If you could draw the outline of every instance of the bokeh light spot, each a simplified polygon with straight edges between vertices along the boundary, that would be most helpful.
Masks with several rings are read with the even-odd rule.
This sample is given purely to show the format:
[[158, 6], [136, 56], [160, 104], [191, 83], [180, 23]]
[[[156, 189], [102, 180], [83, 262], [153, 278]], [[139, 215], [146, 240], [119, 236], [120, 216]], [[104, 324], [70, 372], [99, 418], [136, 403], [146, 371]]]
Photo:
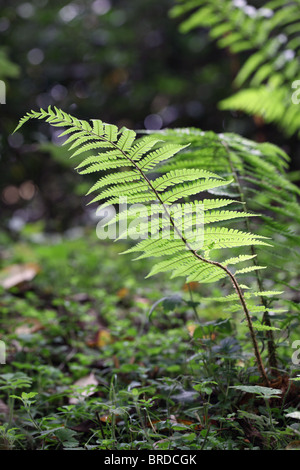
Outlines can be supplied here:
[[144, 123], [145, 129], [150, 130], [158, 130], [162, 128], [163, 122], [162, 117], [157, 114], [150, 114], [145, 118]]
[[95, 0], [92, 4], [92, 9], [95, 14], [99, 15], [103, 15], [107, 13], [111, 8], [111, 4], [109, 0]]
[[8, 136], [8, 140], [10, 147], [17, 149], [21, 147], [23, 145], [24, 139], [23, 135], [20, 133], [18, 132], [14, 134]]
[[12, 205], [16, 204], [19, 200], [19, 191], [17, 187], [12, 185], [8, 185], [2, 192], [2, 201], [8, 205]]
[[19, 189], [19, 193], [21, 198], [25, 200], [30, 200], [34, 197], [36, 189], [35, 186], [32, 181], [24, 181], [26, 182], [22, 183]]
[[17, 7], [17, 12], [19, 16], [25, 19], [32, 17], [35, 11], [35, 10], [34, 6], [30, 3], [28, 2], [24, 2], [26, 3], [23, 3]]
[[39, 65], [44, 59], [44, 54], [42, 50], [38, 48], [34, 48], [29, 51], [27, 55], [28, 61], [33, 65]]

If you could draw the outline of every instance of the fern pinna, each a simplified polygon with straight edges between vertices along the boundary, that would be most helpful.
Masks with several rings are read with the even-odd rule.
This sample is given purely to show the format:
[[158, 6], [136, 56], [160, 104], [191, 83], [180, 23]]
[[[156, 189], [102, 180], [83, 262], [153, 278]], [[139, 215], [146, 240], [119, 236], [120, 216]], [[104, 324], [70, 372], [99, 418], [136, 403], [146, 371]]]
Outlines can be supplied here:
[[[148, 135], [138, 138], [135, 132], [126, 128], [119, 129], [114, 125], [107, 124], [95, 119], [90, 122], [78, 119], [58, 109], [49, 107], [48, 110], [32, 111], [22, 118], [16, 130], [31, 118], [44, 119], [52, 126], [65, 128], [60, 136], [66, 138], [64, 145], [70, 145], [71, 158], [93, 150], [96, 154], [85, 158], [77, 167], [81, 174], [98, 173], [102, 175], [90, 190], [99, 192], [92, 201], [103, 201], [102, 208], [119, 202], [122, 197], [130, 204], [107, 223], [111, 224], [126, 218], [131, 221], [136, 215], [131, 205], [143, 203], [140, 212], [144, 216], [139, 225], [139, 234], [142, 240], [127, 250], [127, 253], [141, 253], [139, 257], [151, 257], [160, 259], [152, 268], [150, 275], [169, 270], [172, 277], [183, 276], [189, 281], [208, 283], [224, 278], [229, 278], [235, 289], [232, 299], [237, 299], [245, 314], [259, 370], [265, 384], [269, 384], [258, 346], [255, 329], [247, 303], [251, 297], [277, 296], [278, 292], [266, 291], [244, 293], [237, 276], [264, 268], [266, 266], [252, 265], [234, 270], [230, 266], [235, 266], [253, 259], [254, 254], [237, 254], [221, 261], [215, 260], [213, 254], [224, 249], [257, 246], [270, 246], [269, 239], [265, 236], [222, 226], [220, 223], [238, 218], [251, 218], [253, 214], [244, 210], [228, 210], [228, 206], [234, 202], [232, 198], [222, 197], [184, 203], [185, 199], [203, 192], [216, 191], [229, 185], [233, 180], [220, 177], [214, 172], [189, 165], [183, 167], [180, 154], [187, 151], [187, 145], [162, 141], [161, 137], [156, 135]], [[188, 213], [187, 223], [183, 228], [178, 222], [177, 213]], [[202, 217], [199, 230], [192, 230], [200, 212]], [[167, 166], [172, 160], [176, 161], [176, 154], [179, 158], [178, 165], [166, 170]], [[155, 228], [153, 237], [153, 225], [146, 223], [151, 219]], [[130, 227], [125, 229], [125, 234], [130, 235]]]

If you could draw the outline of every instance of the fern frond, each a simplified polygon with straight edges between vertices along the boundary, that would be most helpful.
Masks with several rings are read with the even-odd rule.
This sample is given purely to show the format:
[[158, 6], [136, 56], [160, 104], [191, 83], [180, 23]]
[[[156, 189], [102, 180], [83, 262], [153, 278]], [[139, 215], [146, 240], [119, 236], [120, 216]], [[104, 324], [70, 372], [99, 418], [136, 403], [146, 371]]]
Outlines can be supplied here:
[[[88, 192], [101, 191], [91, 202], [106, 200], [99, 210], [124, 200], [132, 206], [114, 217], [114, 222], [128, 219], [136, 224], [120, 234], [120, 238], [129, 234], [135, 239], [140, 238], [139, 242], [125, 253], [140, 253], [137, 259], [148, 258], [162, 258], [151, 270], [149, 276], [170, 270], [172, 278], [183, 275], [188, 282], [197, 281], [208, 284], [228, 277], [235, 288], [237, 297], [245, 314], [260, 372], [265, 382], [269, 383], [262, 362], [245, 296], [236, 276], [265, 268], [262, 264], [239, 269], [234, 273], [229, 270], [227, 265], [233, 265], [255, 259], [255, 254], [243, 254], [229, 258], [223, 263], [211, 258], [221, 250], [255, 246], [270, 247], [267, 236], [223, 226], [212, 226], [225, 221], [230, 222], [241, 217], [246, 221], [251, 220], [256, 211], [247, 211], [237, 172], [242, 174], [250, 168], [250, 177], [255, 178], [274, 170], [274, 175], [268, 175], [268, 183], [272, 189], [280, 183], [284, 192], [293, 191], [294, 187], [281, 173], [285, 165], [277, 163], [277, 158], [285, 158], [268, 147], [262, 148], [257, 144], [241, 139], [234, 135], [218, 135], [211, 132], [207, 133], [197, 130], [178, 132], [176, 143], [176, 130], [170, 135], [171, 142], [161, 142], [161, 135], [152, 135], [137, 139], [134, 131], [124, 128], [119, 132], [117, 127], [98, 120], [86, 121], [79, 120], [59, 110], [50, 108], [46, 111], [32, 112], [22, 119], [17, 129], [31, 118], [44, 119], [56, 127], [69, 128], [62, 133], [69, 136], [65, 144], [77, 149], [73, 155], [80, 155], [88, 151], [96, 151], [98, 155], [86, 157], [78, 167], [81, 174], [101, 172], [101, 177]], [[218, 193], [223, 186], [228, 186], [235, 197], [205, 199], [173, 205], [178, 200], [197, 196], [201, 193]], [[189, 139], [196, 150], [192, 168], [183, 168], [181, 164], [190, 151], [190, 143], [179, 141], [183, 137]], [[144, 218], [136, 220], [132, 205], [144, 203], [140, 210]], [[243, 210], [216, 210], [231, 204], [242, 204]], [[209, 164], [214, 161], [222, 171], [220, 176], [212, 173]], [[176, 167], [167, 170], [165, 162], [172, 158]], [[182, 229], [181, 216], [184, 209], [186, 218], [186, 226]], [[203, 153], [207, 164], [207, 168], [201, 168]], [[149, 222], [154, 222], [154, 238], [148, 236], [153, 234]], [[260, 160], [264, 150], [267, 157], [266, 161]], [[123, 171], [104, 174], [118, 168]], [[155, 176], [159, 168], [161, 176]], [[177, 158], [179, 163], [176, 169]]]

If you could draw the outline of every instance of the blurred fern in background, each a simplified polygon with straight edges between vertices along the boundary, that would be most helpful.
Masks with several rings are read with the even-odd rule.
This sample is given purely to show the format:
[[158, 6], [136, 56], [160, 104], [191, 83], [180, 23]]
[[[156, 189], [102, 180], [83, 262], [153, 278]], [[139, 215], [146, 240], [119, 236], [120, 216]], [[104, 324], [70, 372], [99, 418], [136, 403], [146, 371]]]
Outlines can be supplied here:
[[217, 42], [218, 47], [227, 49], [230, 55], [239, 58], [238, 71], [234, 80], [233, 87], [238, 90], [231, 96], [221, 101], [219, 105], [221, 109], [242, 111], [248, 114], [258, 116], [268, 123], [274, 122], [288, 137], [300, 132], [300, 115], [298, 106], [292, 101], [292, 96], [298, 86], [296, 81], [300, 79], [300, 62], [299, 58], [300, 36], [300, 0], [295, 0], [288, 2], [281, 0], [274, 0], [266, 3], [258, 9], [243, 0], [189, 0], [185, 1], [177, 0], [178, 4], [171, 9], [170, 13], [172, 17], [185, 17], [180, 26], [180, 32], [186, 33], [196, 28], [203, 28], [207, 29], [212, 40]]

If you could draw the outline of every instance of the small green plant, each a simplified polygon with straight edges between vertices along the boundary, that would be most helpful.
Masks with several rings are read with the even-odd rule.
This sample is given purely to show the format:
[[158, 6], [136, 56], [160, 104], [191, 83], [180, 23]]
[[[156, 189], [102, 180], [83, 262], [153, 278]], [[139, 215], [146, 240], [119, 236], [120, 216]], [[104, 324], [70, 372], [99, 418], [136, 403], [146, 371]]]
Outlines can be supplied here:
[[13, 421], [14, 407], [15, 399], [15, 395], [10, 393], [11, 392], [15, 393], [16, 390], [20, 388], [29, 388], [32, 383], [32, 379], [20, 371], [15, 373], [8, 373], [0, 375], [0, 390], [6, 391], [8, 398], [8, 402], [9, 414], [8, 423], [9, 429], [12, 425]]
[[16, 445], [20, 445], [22, 449], [22, 442], [25, 438], [24, 434], [17, 428], [13, 427], [15, 428], [9, 427], [8, 423], [5, 424], [0, 426], [0, 450], [12, 450], [18, 446]]
[[31, 412], [31, 405], [35, 403], [37, 401], [35, 400], [31, 400], [39, 393], [35, 392], [31, 392], [27, 393], [28, 392], [22, 392], [21, 396], [15, 395], [10, 395], [10, 398], [21, 401], [30, 419], [30, 421], [34, 426], [37, 430], [41, 431], [39, 424], [36, 421], [33, 416]]
[[[267, 308], [264, 304], [257, 308], [251, 303], [251, 310], [247, 303], [258, 297], [262, 299], [266, 296], [277, 296], [282, 292], [274, 291], [252, 290], [247, 286], [243, 286], [238, 279], [241, 274], [260, 271], [266, 267], [256, 264], [235, 270], [228, 268], [254, 259], [257, 254], [236, 254], [222, 259], [220, 252], [240, 248], [259, 246], [271, 247], [269, 237], [226, 227], [222, 224], [241, 218], [248, 219], [256, 214], [244, 211], [223, 209], [236, 201], [225, 192], [226, 198], [214, 198], [183, 202], [192, 196], [205, 192], [218, 193], [222, 187], [229, 186], [235, 178], [231, 178], [239, 169], [240, 161], [229, 161], [230, 175], [224, 178], [209, 170], [197, 167], [201, 158], [201, 152], [211, 162], [216, 159], [215, 146], [201, 148], [193, 166], [193, 160], [189, 160], [188, 146], [175, 143], [163, 143], [158, 136], [149, 135], [138, 138], [134, 131], [124, 128], [120, 130], [114, 125], [107, 124], [95, 118], [90, 123], [76, 118], [58, 109], [49, 107], [48, 110], [33, 111], [27, 114], [19, 123], [17, 130], [29, 119], [44, 119], [52, 126], [65, 128], [60, 137], [67, 137], [64, 143], [73, 151], [72, 157], [80, 156], [86, 152], [97, 151], [96, 155], [85, 157], [77, 167], [81, 174], [100, 173], [100, 178], [88, 192], [101, 191], [91, 202], [104, 201], [101, 209], [120, 202], [120, 198], [126, 198], [127, 206], [106, 223], [107, 228], [124, 220], [135, 222], [137, 217], [134, 205], [143, 204], [139, 209], [138, 236], [143, 239], [125, 253], [142, 252], [137, 259], [150, 258], [163, 258], [152, 269], [149, 276], [170, 270], [172, 278], [183, 276], [188, 283], [193, 281], [209, 283], [228, 278], [236, 292], [229, 297], [231, 301], [237, 301], [245, 316], [258, 368], [264, 383], [267, 387], [270, 383], [260, 352], [256, 335], [256, 329], [251, 317], [252, 311], [267, 312]], [[212, 132], [210, 141], [220, 140], [223, 151], [221, 158], [226, 157], [226, 153], [232, 145], [246, 160], [256, 160], [255, 144], [250, 144], [234, 135], [216, 137]], [[285, 179], [278, 172], [282, 167], [281, 159], [284, 154], [274, 146], [265, 146], [265, 151], [276, 170], [274, 177], [279, 181], [285, 183]], [[137, 234], [136, 222], [126, 227], [119, 237], [132, 237]], [[193, 140], [195, 133], [186, 130], [185, 134]], [[183, 213], [188, 216], [183, 227], [181, 218]], [[265, 324], [263, 330], [272, 331], [272, 326]], [[265, 163], [265, 170], [270, 168], [270, 163]], [[201, 213], [201, 224], [197, 217]], [[180, 158], [181, 152], [187, 159]], [[286, 183], [287, 190], [292, 186]], [[197, 137], [201, 137], [200, 130]]]

